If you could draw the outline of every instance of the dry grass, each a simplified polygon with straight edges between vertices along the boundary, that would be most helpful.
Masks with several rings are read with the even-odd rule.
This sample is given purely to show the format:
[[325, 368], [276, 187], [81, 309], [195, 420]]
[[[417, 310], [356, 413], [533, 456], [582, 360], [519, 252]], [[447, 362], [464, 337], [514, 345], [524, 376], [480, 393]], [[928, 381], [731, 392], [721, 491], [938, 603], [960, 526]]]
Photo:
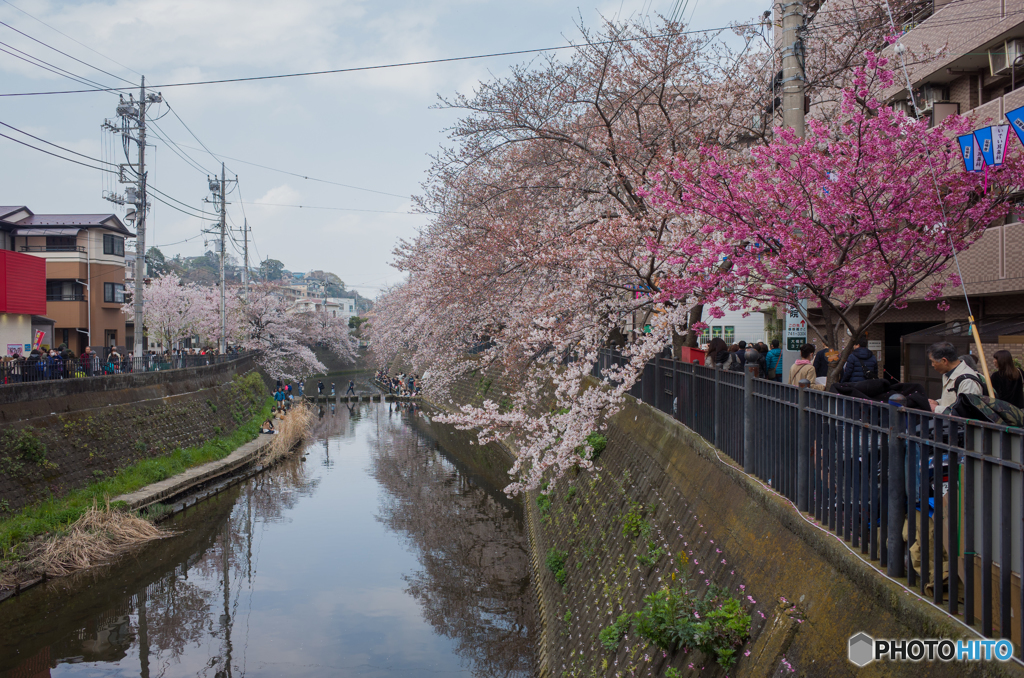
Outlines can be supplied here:
[[133, 514], [118, 510], [111, 510], [108, 503], [104, 510], [94, 505], [64, 531], [48, 538], [40, 539], [24, 561], [0, 574], [0, 588], [12, 588], [19, 582], [34, 576], [57, 577], [64, 576], [76, 571], [111, 562], [132, 548], [173, 534]]
[[311, 409], [306, 403], [302, 402], [293, 406], [291, 410], [284, 415], [277, 425], [278, 434], [274, 435], [271, 444], [259, 459], [261, 464], [268, 465], [278, 461], [292, 451], [308, 434], [314, 417]]

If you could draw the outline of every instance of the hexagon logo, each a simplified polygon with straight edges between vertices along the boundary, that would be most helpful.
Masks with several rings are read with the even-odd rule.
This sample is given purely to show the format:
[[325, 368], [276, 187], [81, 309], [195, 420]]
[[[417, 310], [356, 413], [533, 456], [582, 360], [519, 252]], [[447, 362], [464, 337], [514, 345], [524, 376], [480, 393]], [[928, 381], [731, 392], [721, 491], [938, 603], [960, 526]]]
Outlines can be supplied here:
[[851, 662], [859, 667], [863, 667], [873, 661], [874, 647], [874, 639], [862, 631], [849, 639], [848, 657]]

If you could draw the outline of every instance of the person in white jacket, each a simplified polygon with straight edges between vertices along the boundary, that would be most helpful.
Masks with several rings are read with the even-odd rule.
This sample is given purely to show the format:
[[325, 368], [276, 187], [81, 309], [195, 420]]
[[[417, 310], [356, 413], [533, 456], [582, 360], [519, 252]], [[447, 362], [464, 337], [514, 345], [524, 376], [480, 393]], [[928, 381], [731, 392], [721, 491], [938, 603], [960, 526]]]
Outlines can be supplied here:
[[949, 408], [956, 402], [958, 395], [963, 394], [983, 395], [983, 391], [981, 377], [964, 361], [959, 359], [957, 349], [949, 342], [938, 342], [928, 347], [927, 354], [932, 368], [942, 375], [942, 385], [940, 397], [937, 401], [929, 398], [929, 403], [933, 412], [941, 414], [948, 414]]

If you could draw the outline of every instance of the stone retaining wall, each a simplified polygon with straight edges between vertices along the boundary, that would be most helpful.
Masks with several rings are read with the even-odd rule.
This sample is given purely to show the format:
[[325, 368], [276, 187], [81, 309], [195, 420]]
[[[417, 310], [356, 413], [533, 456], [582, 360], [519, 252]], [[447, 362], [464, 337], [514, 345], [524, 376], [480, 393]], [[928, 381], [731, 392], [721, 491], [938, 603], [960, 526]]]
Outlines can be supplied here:
[[[228, 434], [257, 414], [266, 402], [268, 393], [259, 374], [254, 370], [238, 376], [222, 366], [211, 366], [177, 381], [165, 381], [106, 393], [91, 393], [94, 406], [27, 418], [0, 426], [0, 513], [17, 510], [32, 502], [50, 495], [58, 496], [114, 473], [119, 469], [146, 458], [165, 454], [179, 448], [198, 446], [217, 436]], [[183, 390], [190, 386], [199, 386], [189, 392]], [[145, 377], [150, 375], [123, 375]]]
[[[527, 511], [539, 584], [545, 643], [541, 650], [548, 676], [662, 676], [671, 667], [686, 675], [777, 676], [868, 676], [923, 675], [921, 663], [873, 663], [860, 670], [847, 660], [847, 639], [862, 630], [876, 638], [973, 637], [968, 631], [879, 573], [832, 537], [804, 521], [790, 504], [721, 458], [694, 433], [652, 408], [631, 401], [608, 425], [608, 445], [593, 472], [570, 473], [551, 491], [549, 509], [538, 506], [536, 491], [529, 496]], [[742, 600], [752, 619], [752, 639], [740, 650], [737, 664], [727, 672], [701, 653], [667, 653], [630, 634], [614, 653], [601, 648], [597, 635], [622, 613], [640, 610], [644, 597], [668, 583], [677, 554], [685, 554], [686, 570], [699, 596], [715, 583]], [[1020, 675], [1017, 664], [933, 662], [926, 667], [930, 676]], [[624, 519], [632, 510], [653, 526], [651, 540], [629, 536], [623, 530]], [[565, 553], [566, 582], [562, 587], [544, 562], [551, 548]], [[642, 562], [654, 546], [665, 551], [649, 566]]]
[[[847, 660], [848, 638], [861, 631], [878, 638], [976, 638], [970, 631], [885, 576], [834, 537], [804, 520], [790, 503], [743, 472], [693, 432], [659, 411], [631, 400], [608, 424], [608, 444], [593, 471], [569, 472], [539, 505], [537, 491], [524, 498], [539, 606], [539, 663], [541, 676], [664, 676], [670, 668], [685, 676], [920, 676], [1021, 675], [1021, 667], [1013, 663], [873, 663], [860, 670]], [[630, 633], [614, 652], [603, 649], [597, 635], [622, 613], [639, 611], [645, 597], [670, 581], [675, 570], [688, 576], [699, 596], [716, 584], [741, 600], [752, 618], [751, 639], [740, 649], [738, 663], [727, 671], [697, 651], [666, 653]], [[502, 379], [475, 372], [452, 387], [452, 402], [442, 403], [448, 409], [502, 398]], [[650, 540], [624, 533], [623, 524], [630, 513], [651, 525]], [[565, 583], [561, 586], [546, 562], [551, 550], [564, 554]], [[493, 452], [496, 465], [504, 463], [504, 453]]]

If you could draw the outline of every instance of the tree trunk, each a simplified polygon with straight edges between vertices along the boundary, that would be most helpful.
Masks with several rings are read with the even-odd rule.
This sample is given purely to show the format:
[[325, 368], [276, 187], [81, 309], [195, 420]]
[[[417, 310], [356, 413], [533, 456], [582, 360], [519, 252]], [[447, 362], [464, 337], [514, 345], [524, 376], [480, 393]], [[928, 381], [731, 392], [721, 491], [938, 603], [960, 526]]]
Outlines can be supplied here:
[[692, 328], [694, 324], [701, 321], [703, 313], [703, 304], [697, 304], [691, 308], [689, 312], [687, 332], [685, 336], [685, 341], [680, 345], [692, 348], [698, 348], [697, 340], [698, 334]]

